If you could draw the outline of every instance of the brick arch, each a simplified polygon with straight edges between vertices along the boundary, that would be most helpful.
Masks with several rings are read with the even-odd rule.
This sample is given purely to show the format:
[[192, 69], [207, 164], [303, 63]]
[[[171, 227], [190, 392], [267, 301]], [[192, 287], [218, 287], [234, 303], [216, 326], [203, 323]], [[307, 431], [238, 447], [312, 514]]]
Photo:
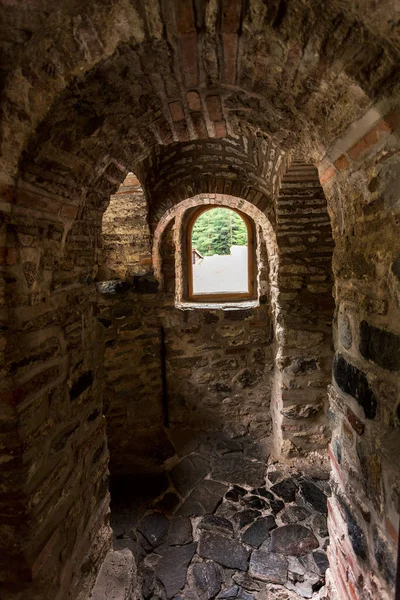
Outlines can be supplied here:
[[188, 198], [199, 194], [224, 195], [245, 199], [265, 214], [271, 222], [275, 222], [275, 212], [273, 198], [290, 157], [272, 140], [268, 143], [256, 137], [242, 137], [237, 139], [231, 138], [221, 140], [195, 141], [184, 144], [173, 144], [167, 148], [160, 146], [144, 161], [137, 167], [145, 189], [149, 208], [149, 219], [153, 230], [167, 209]]
[[163, 235], [166, 229], [175, 218], [178, 212], [181, 214], [194, 207], [205, 205], [213, 205], [224, 206], [237, 209], [241, 211], [251, 218], [254, 222], [262, 228], [267, 249], [270, 268], [271, 283], [275, 284], [275, 275], [277, 271], [276, 261], [278, 257], [276, 236], [272, 225], [265, 214], [257, 206], [242, 198], [232, 195], [215, 193], [213, 194], [201, 194], [188, 198], [167, 210], [159, 220], [155, 229], [153, 237], [152, 249], [153, 263], [155, 275], [160, 281], [162, 279], [161, 266], [161, 257], [160, 248]]

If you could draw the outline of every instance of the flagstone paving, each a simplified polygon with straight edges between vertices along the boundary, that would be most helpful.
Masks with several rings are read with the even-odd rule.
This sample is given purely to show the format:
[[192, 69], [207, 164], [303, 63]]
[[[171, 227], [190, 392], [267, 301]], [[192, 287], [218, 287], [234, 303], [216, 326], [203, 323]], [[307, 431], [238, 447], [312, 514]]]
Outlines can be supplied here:
[[146, 478], [121, 477], [112, 482], [112, 524], [115, 536], [114, 551], [132, 551], [137, 563], [136, 593], [131, 599], [156, 600], [299, 600], [303, 598], [324, 599], [325, 570], [329, 567], [326, 552], [329, 541], [326, 523], [328, 485], [327, 474], [323, 469], [273, 463], [269, 458], [268, 440], [254, 442], [246, 438], [229, 439], [222, 434], [182, 435], [178, 431], [175, 443], [177, 455], [146, 496]]

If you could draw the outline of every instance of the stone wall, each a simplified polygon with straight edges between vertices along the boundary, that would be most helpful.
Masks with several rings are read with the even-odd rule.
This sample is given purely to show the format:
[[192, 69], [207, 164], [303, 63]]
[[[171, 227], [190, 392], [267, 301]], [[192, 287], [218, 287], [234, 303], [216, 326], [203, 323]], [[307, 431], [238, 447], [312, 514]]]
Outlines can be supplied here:
[[327, 386], [331, 379], [332, 343], [332, 319], [334, 308], [332, 266], [333, 240], [325, 195], [320, 184], [316, 168], [312, 165], [297, 161], [292, 163], [283, 177], [276, 200], [277, 223], [276, 227], [279, 263], [276, 287], [276, 331], [277, 351], [272, 404], [276, 449], [289, 456], [319, 448], [325, 448], [330, 435], [327, 419], [328, 405]]
[[151, 244], [148, 223], [148, 212], [142, 188], [139, 181], [134, 174], [130, 172], [115, 194], [111, 196], [109, 205], [102, 218], [102, 250], [99, 257], [98, 273], [96, 278], [101, 281], [116, 279], [128, 280], [134, 275], [138, 275], [147, 272], [151, 263]]
[[107, 473], [108, 454], [102, 405], [103, 372], [101, 367], [104, 349], [96, 316], [96, 291], [93, 281], [97, 236], [100, 231], [100, 220], [95, 220], [91, 205], [79, 212], [72, 199], [57, 193], [56, 186], [47, 185], [47, 189], [20, 180], [16, 186], [3, 186], [2, 206], [6, 211], [2, 228], [5, 251], [2, 262], [5, 301], [2, 310], [2, 330], [4, 334], [1, 419], [2, 469], [1, 497], [1, 595], [5, 600], [21, 598], [21, 594], [36, 600], [47, 598], [86, 598], [110, 542]]
[[335, 359], [333, 365], [333, 383], [330, 391], [332, 436], [330, 452], [334, 493], [330, 501], [330, 558], [333, 577], [341, 599], [390, 599], [394, 598], [395, 561], [398, 538], [400, 500], [398, 446], [399, 431], [400, 311], [400, 282], [398, 269], [400, 252], [399, 219], [400, 212], [399, 195], [400, 154], [399, 149], [399, 111], [387, 106], [374, 108], [345, 135], [330, 148], [321, 166], [321, 176], [333, 221], [335, 245], [334, 262], [336, 307], [335, 318]]

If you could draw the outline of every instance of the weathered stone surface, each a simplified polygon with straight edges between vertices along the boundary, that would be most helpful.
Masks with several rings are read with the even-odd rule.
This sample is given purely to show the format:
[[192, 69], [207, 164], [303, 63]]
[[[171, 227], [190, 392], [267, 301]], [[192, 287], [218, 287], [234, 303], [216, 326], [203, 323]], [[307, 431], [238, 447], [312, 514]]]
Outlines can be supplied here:
[[349, 318], [347, 314], [344, 314], [340, 316], [338, 325], [340, 341], [344, 348], [350, 349], [352, 344], [352, 335], [351, 326]]
[[288, 524], [292, 523], [296, 523], [296, 522], [304, 520], [311, 515], [310, 510], [305, 507], [301, 506], [294, 505], [286, 508], [284, 512], [280, 515], [283, 522]]
[[214, 511], [221, 499], [226, 492], [227, 486], [218, 482], [208, 480], [204, 480], [196, 486], [196, 487], [187, 498], [177, 512], [178, 515], [190, 516], [195, 515], [203, 515], [211, 513]]
[[134, 592], [137, 583], [136, 578], [136, 564], [132, 552], [128, 549], [114, 551], [110, 551], [107, 555], [102, 566], [94, 588], [91, 595], [91, 600], [129, 600]]
[[286, 588], [295, 592], [297, 597], [306, 598], [308, 599], [313, 597], [317, 586], [315, 585], [319, 580], [315, 581], [316, 577], [311, 577], [311, 579], [306, 576], [304, 581], [293, 582], [289, 581], [286, 584]]
[[189, 543], [193, 541], [192, 530], [192, 525], [189, 517], [175, 517], [171, 519], [169, 525], [169, 529], [167, 539], [167, 544], [174, 546], [177, 545], [184, 545]]
[[249, 496], [251, 497], [246, 497], [242, 502], [253, 509], [260, 510], [266, 509], [270, 505], [267, 501], [262, 498], [258, 496]]
[[381, 367], [390, 371], [396, 371], [400, 370], [400, 335], [373, 326], [366, 321], [362, 321], [360, 325], [360, 341], [359, 348], [360, 352], [367, 360], [371, 360]]
[[351, 426], [357, 434], [361, 436], [364, 432], [365, 430], [365, 426], [363, 422], [358, 418], [356, 416], [352, 410], [348, 407], [347, 406], [346, 415], [348, 420]]
[[221, 591], [221, 592], [217, 597], [218, 600], [227, 600], [233, 598], [237, 598], [237, 596], [239, 592], [239, 586], [235, 585]]
[[269, 536], [269, 532], [273, 529], [277, 527], [275, 520], [271, 515], [266, 517], [260, 518], [256, 521], [242, 534], [241, 538], [243, 542], [255, 548], [259, 548], [259, 547], [265, 540]]
[[[237, 440], [233, 439], [223, 439], [217, 441], [215, 448], [217, 452], [221, 453], [222, 455], [230, 453], [242, 452], [243, 446], [241, 442]], [[227, 390], [221, 389], [223, 390], [215, 390], [218, 391], [231, 391], [231, 389]]]
[[133, 292], [140, 294], [154, 294], [158, 292], [159, 283], [155, 277], [150, 275], [145, 275], [141, 276], [133, 276]]
[[290, 555], [288, 558], [288, 579], [293, 582], [302, 581], [304, 580], [304, 576], [308, 568], [303, 564], [303, 559], [307, 559], [310, 555], [306, 555], [303, 557], [298, 558]]
[[157, 578], [161, 581], [165, 588], [168, 600], [174, 596], [185, 585], [186, 579], [187, 568], [196, 550], [196, 543], [192, 543], [181, 547], [172, 547], [166, 551], [160, 559], [155, 570]]
[[316, 358], [310, 358], [302, 356], [303, 357], [296, 357], [291, 360], [287, 359], [288, 364], [285, 367], [285, 371], [291, 374], [296, 375], [310, 374], [315, 372], [319, 370], [318, 359]]
[[319, 542], [311, 530], [301, 525], [295, 524], [291, 524], [274, 529], [271, 533], [271, 552], [281, 553], [287, 555], [299, 556], [305, 554], [319, 547]]
[[259, 487], [259, 488], [251, 490], [252, 495], [253, 494], [257, 494], [265, 498], [270, 500], [274, 500], [274, 495], [270, 492], [264, 487]]
[[250, 575], [255, 578], [263, 581], [272, 583], [283, 584], [287, 581], [288, 561], [284, 556], [270, 552], [266, 552], [262, 550], [257, 550], [252, 552], [249, 571]]
[[129, 282], [117, 280], [112, 280], [96, 283], [96, 286], [99, 293], [106, 295], [110, 295], [114, 296], [128, 292], [131, 288], [131, 284]]
[[314, 573], [319, 578], [325, 574], [325, 572], [329, 566], [328, 558], [325, 552], [321, 550], [317, 550], [311, 553], [300, 557], [299, 561], [309, 575]]
[[198, 552], [201, 557], [210, 559], [226, 567], [244, 571], [248, 569], [249, 553], [240, 543], [227, 537], [221, 535], [208, 532], [203, 532], [200, 537]]
[[229, 490], [225, 496], [226, 499], [235, 502], [239, 502], [240, 498], [246, 495], [247, 491], [239, 486], [235, 486], [230, 490]]
[[214, 515], [206, 515], [200, 522], [198, 525], [198, 528], [205, 531], [210, 531], [216, 533], [220, 533], [232, 536], [233, 534], [233, 527], [231, 523], [225, 518], [220, 516]]
[[274, 470], [276, 471], [269, 471], [267, 475], [267, 476], [269, 480], [273, 485], [275, 483], [282, 477], [282, 473], [279, 471]]
[[247, 460], [243, 458], [226, 455], [215, 461], [212, 470], [212, 478], [221, 481], [235, 483], [241, 485], [246, 485], [254, 487], [258, 487], [264, 482], [265, 466], [263, 463], [254, 461]]
[[138, 525], [137, 528], [151, 546], [154, 548], [158, 546], [163, 542], [167, 535], [169, 526], [169, 521], [164, 515], [155, 512], [144, 517]]
[[313, 529], [316, 534], [322, 537], [324, 537], [328, 536], [327, 520], [326, 517], [321, 514], [317, 514], [312, 517], [311, 525]]
[[346, 361], [342, 355], [336, 354], [333, 364], [333, 372], [337, 384], [342, 391], [354, 397], [363, 409], [367, 419], [374, 419], [377, 412], [377, 401], [373, 392], [364, 373]]
[[212, 562], [204, 562], [202, 563], [195, 563], [192, 570], [194, 582], [200, 598], [204, 598], [204, 600], [211, 600], [220, 591], [222, 579], [220, 571], [216, 564]]
[[178, 495], [174, 492], [167, 492], [162, 498], [153, 505], [155, 509], [161, 512], [166, 514], [170, 514], [174, 512], [174, 511], [180, 503], [180, 499]]
[[367, 555], [367, 543], [364, 532], [353, 516], [348, 506], [341, 502], [345, 517], [348, 531], [349, 538], [353, 549], [356, 555], [363, 560], [365, 560]]
[[237, 595], [237, 600], [255, 600], [255, 597], [251, 594], [244, 590], [240, 590], [238, 596]]
[[264, 585], [259, 581], [255, 579], [247, 572], [237, 571], [232, 575], [232, 579], [239, 587], [251, 592], [257, 592], [261, 590]]
[[261, 512], [257, 510], [253, 509], [248, 509], [240, 512], [235, 515], [235, 520], [237, 520], [238, 525], [240, 530], [241, 529], [252, 522], [258, 517], [261, 517]]
[[299, 484], [300, 489], [303, 497], [306, 502], [316, 510], [327, 516], [328, 509], [327, 508], [327, 498], [325, 494], [320, 489], [320, 488], [310, 481], [302, 480]]
[[276, 516], [285, 506], [284, 502], [280, 500], [270, 500], [269, 504], [272, 511]]
[[374, 533], [374, 555], [377, 562], [385, 580], [390, 586], [393, 586], [396, 576], [396, 569], [392, 552], [390, 550], [388, 545], [383, 538], [381, 534], [377, 530]]
[[184, 497], [194, 488], [197, 483], [206, 476], [210, 469], [209, 462], [203, 457], [192, 453], [191, 455], [181, 460], [170, 472], [170, 476], [175, 487], [179, 494]]
[[291, 478], [287, 478], [271, 487], [271, 491], [273, 492], [281, 498], [286, 502], [294, 502], [295, 498], [297, 487], [295, 483]]
[[156, 579], [154, 569], [146, 566], [142, 566], [140, 570], [141, 589], [144, 599], [147, 600], [152, 594], [156, 583]]
[[320, 575], [324, 575], [326, 571], [329, 566], [329, 562], [327, 556], [325, 552], [319, 550], [312, 553], [313, 558], [317, 569], [317, 571]]

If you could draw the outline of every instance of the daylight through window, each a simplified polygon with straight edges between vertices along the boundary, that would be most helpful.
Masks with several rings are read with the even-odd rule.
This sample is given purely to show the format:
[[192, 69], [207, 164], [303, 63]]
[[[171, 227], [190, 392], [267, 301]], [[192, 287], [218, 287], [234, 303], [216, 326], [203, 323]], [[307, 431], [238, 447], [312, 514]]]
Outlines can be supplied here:
[[207, 296], [248, 297], [251, 292], [249, 249], [249, 236], [251, 236], [251, 225], [237, 212], [228, 208], [219, 207], [203, 210], [195, 218], [189, 230], [190, 290], [191, 297], [200, 296]]

